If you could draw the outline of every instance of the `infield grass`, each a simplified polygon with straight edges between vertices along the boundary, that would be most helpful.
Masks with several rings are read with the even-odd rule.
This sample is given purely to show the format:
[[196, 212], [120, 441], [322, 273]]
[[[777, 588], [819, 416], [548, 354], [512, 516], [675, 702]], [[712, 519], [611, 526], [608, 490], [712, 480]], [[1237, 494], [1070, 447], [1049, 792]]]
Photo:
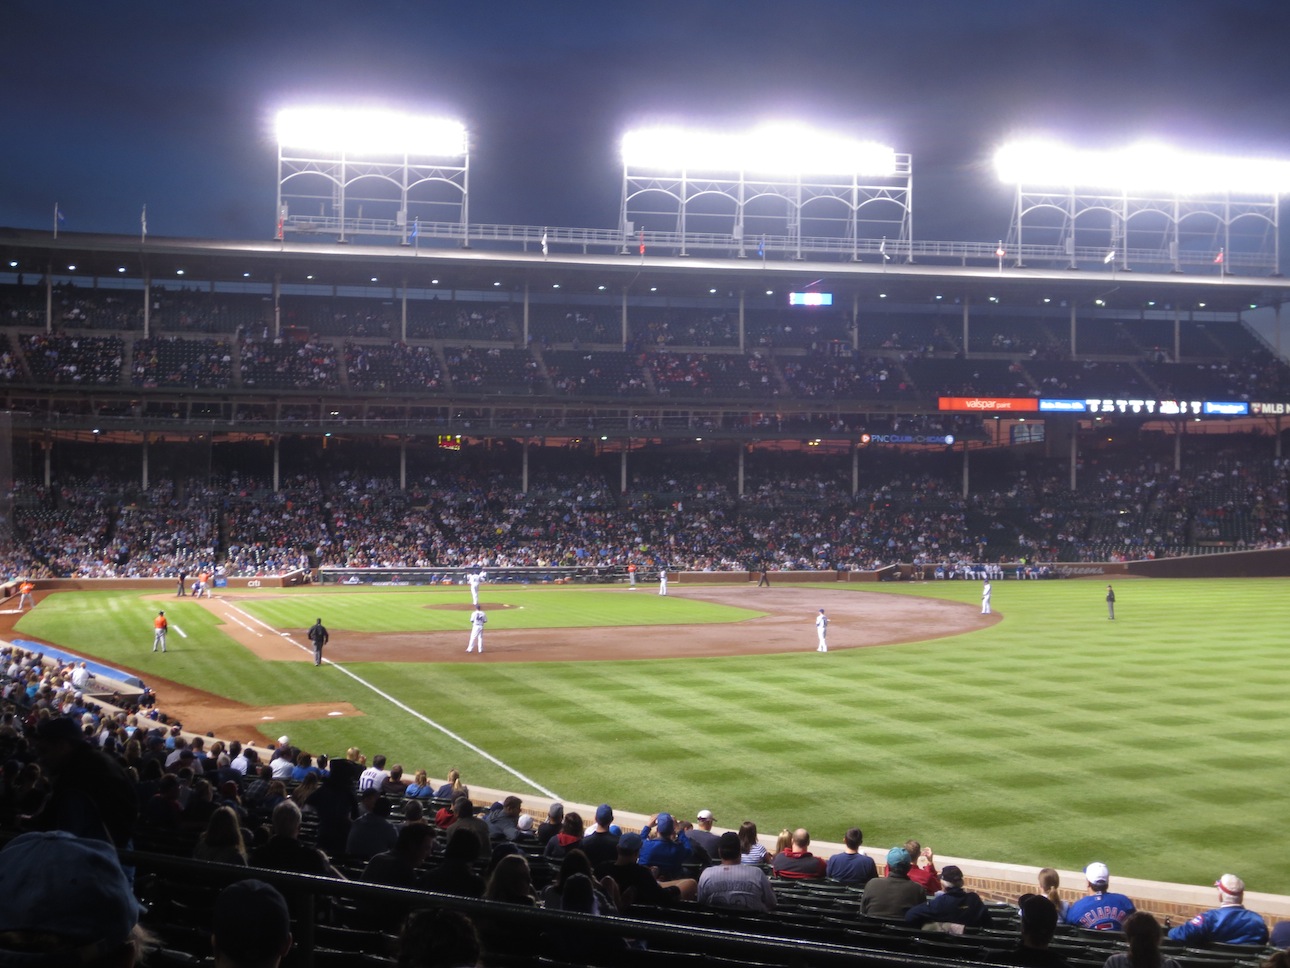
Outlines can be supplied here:
[[[868, 845], [888, 846], [913, 836], [945, 855], [1078, 869], [1094, 859], [1108, 862], [1113, 874], [1208, 885], [1223, 871], [1238, 871], [1252, 890], [1290, 894], [1290, 876], [1281, 860], [1286, 797], [1280, 783], [1287, 749], [1283, 710], [1290, 672], [1284, 659], [1290, 615], [1288, 580], [1119, 580], [1116, 622], [1106, 620], [1103, 581], [995, 582], [994, 605], [1003, 621], [970, 634], [909, 644], [846, 650], [846, 627], [831, 628], [833, 651], [725, 658], [486, 665], [349, 663], [348, 671], [536, 782], [537, 790], [335, 668], [259, 660], [220, 632], [206, 611], [186, 600], [165, 601], [166, 614], [187, 633], [165, 657], [148, 654], [156, 603], [122, 591], [53, 594], [21, 621], [18, 632], [54, 641], [102, 659], [255, 704], [349, 700], [365, 716], [274, 725], [307, 750], [335, 753], [353, 744], [439, 776], [455, 765], [470, 783], [518, 790], [533, 809], [545, 806], [546, 793], [648, 813], [667, 808], [685, 817], [710, 807], [722, 827], [753, 818], [763, 833], [804, 825], [820, 840], [837, 840], [853, 824], [863, 827]], [[431, 590], [308, 590], [239, 600], [271, 625], [303, 630], [321, 610], [331, 628], [424, 629], [464, 627], [465, 613], [424, 607]], [[742, 611], [671, 596], [626, 596], [569, 588], [505, 592], [508, 604], [531, 594], [524, 608], [490, 611], [490, 628], [647, 624], [638, 609], [681, 623], [735, 620], [729, 634], [739, 636]], [[854, 593], [878, 613], [893, 595], [927, 595], [979, 607], [979, 583], [802, 586], [805, 607], [815, 587]]]

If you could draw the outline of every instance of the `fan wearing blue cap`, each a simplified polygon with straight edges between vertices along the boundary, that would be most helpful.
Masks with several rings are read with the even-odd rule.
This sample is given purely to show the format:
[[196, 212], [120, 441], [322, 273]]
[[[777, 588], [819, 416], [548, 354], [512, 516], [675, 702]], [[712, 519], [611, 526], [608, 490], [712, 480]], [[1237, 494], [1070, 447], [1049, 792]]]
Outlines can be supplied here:
[[[686, 876], [684, 865], [694, 862], [695, 857], [686, 833], [678, 831], [676, 822], [671, 814], [665, 812], [654, 815], [643, 829], [642, 834], [645, 839], [641, 850], [639, 862], [646, 866], [657, 867], [660, 880], [675, 880]], [[655, 836], [649, 836], [652, 830]]]
[[596, 824], [593, 830], [586, 834], [580, 846], [592, 865], [593, 870], [604, 864], [611, 864], [617, 857], [620, 833], [614, 831], [614, 815], [611, 805], [606, 803], [599, 806], [595, 813]]
[[913, 858], [902, 845], [891, 849], [887, 856], [887, 876], [867, 881], [861, 901], [861, 913], [867, 916], [880, 917], [903, 918], [908, 910], [926, 899], [926, 894], [921, 886], [910, 879], [909, 872], [913, 864]]

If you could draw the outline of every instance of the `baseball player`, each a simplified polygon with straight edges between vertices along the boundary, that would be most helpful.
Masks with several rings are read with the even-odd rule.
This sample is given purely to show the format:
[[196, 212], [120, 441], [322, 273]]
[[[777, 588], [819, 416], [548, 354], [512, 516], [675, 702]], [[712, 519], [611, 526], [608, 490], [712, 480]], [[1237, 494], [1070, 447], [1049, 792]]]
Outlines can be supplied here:
[[660, 569], [659, 574], [659, 595], [666, 597], [667, 593], [668, 577], [666, 569], [665, 567]]
[[24, 580], [19, 587], [20, 595], [19, 608], [20, 612], [23, 608], [34, 608], [34, 600], [33, 598], [34, 584], [28, 580]]
[[1114, 620], [1115, 594], [1112, 585], [1107, 584], [1106, 600], [1109, 620]]
[[478, 650], [481, 655], [484, 650], [484, 627], [487, 621], [487, 615], [477, 606], [471, 614], [470, 619], [471, 632], [467, 649], [468, 653], [473, 651], [478, 643]]
[[470, 573], [467, 577], [467, 584], [469, 585], [473, 604], [479, 606], [479, 589], [481, 584], [485, 579], [485, 573], [481, 570], [477, 570]]
[[636, 586], [636, 577], [637, 567], [634, 563], [630, 563], [627, 567], [627, 571], [629, 579], [629, 586], [630, 590], [635, 590]]
[[986, 615], [991, 614], [991, 598], [992, 588], [991, 583], [987, 577], [983, 583], [982, 596], [982, 609], [981, 613]]
[[820, 608], [815, 621], [818, 641], [817, 648], [817, 652], [827, 652], [828, 650], [826, 639], [829, 621], [825, 613], [825, 608]]
[[163, 653], [167, 651], [166, 644], [166, 640], [168, 629], [168, 620], [166, 619], [164, 611], [160, 611], [154, 621], [154, 640], [152, 649], [153, 653], [159, 651]]

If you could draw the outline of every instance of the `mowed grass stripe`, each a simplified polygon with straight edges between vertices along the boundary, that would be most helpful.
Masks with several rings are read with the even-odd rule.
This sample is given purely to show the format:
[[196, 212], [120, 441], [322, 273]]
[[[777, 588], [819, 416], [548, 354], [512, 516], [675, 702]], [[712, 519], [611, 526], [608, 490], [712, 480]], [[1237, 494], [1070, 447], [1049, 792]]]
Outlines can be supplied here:
[[[759, 617], [763, 612], [670, 596], [633, 595], [619, 590], [592, 590], [557, 588], [534, 589], [511, 585], [486, 587], [481, 593], [481, 606], [488, 615], [489, 632], [519, 629], [580, 628], [728, 623]], [[387, 594], [381, 591], [354, 592], [338, 595], [326, 590], [269, 598], [239, 597], [238, 606], [275, 628], [307, 628], [319, 616], [336, 636], [349, 632], [373, 633], [386, 632], [460, 631], [467, 628], [471, 597], [466, 589], [418, 589], [419, 594]]]
[[[852, 651], [684, 660], [433, 666], [360, 663], [353, 670], [565, 797], [650, 812], [666, 807], [684, 815], [709, 806], [724, 825], [754, 818], [764, 832], [804, 824], [820, 839], [838, 839], [853, 822], [865, 828], [867, 842], [882, 845], [916, 836], [944, 854], [1075, 868], [1100, 858], [1118, 874], [1208, 884], [1219, 871], [1237, 869], [1254, 890], [1290, 893], [1290, 877], [1279, 864], [1281, 703], [1290, 673], [1280, 660], [1290, 609], [1290, 581], [1251, 579], [1231, 581], [1117, 581], [1117, 622], [1105, 619], [1105, 581], [995, 582], [994, 604], [1003, 621], [965, 636]], [[333, 753], [352, 743], [439, 774], [456, 765], [477, 785], [509, 786], [507, 775], [370, 695], [351, 698], [368, 716], [355, 721], [290, 724], [292, 738]], [[979, 608], [978, 582], [848, 587], [855, 594], [927, 595]], [[278, 680], [279, 662], [270, 676], [192, 666], [186, 657], [166, 671], [205, 677], [201, 687], [255, 695], [254, 678]], [[151, 602], [118, 609], [129, 616], [127, 653], [138, 659], [150, 641]], [[301, 679], [285, 676], [278, 692], [324, 692], [342, 687], [304, 664]], [[326, 621], [347, 594], [316, 596], [292, 620], [309, 625], [323, 602]], [[203, 640], [220, 665], [247, 653]], [[107, 641], [116, 607], [103, 602], [98, 612]], [[532, 593], [557, 599], [580, 590], [541, 589]], [[465, 614], [448, 610], [454, 629]]]

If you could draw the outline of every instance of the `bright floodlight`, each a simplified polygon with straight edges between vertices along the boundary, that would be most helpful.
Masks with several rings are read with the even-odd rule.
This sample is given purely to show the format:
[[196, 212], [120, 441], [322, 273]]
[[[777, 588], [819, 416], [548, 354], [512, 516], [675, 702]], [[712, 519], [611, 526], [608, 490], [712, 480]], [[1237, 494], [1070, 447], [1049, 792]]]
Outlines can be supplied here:
[[410, 115], [388, 110], [369, 109], [299, 108], [281, 110], [278, 115], [276, 128], [279, 146], [323, 152], [366, 155], [407, 155], [441, 157], [458, 157], [467, 154], [465, 126], [456, 121]]
[[1144, 191], [1183, 195], [1218, 192], [1259, 195], [1278, 195], [1290, 190], [1290, 162], [1261, 159], [1224, 157], [1185, 152], [1154, 143], [1142, 143], [1117, 150], [1099, 151], [1075, 149], [1057, 142], [1033, 140], [1005, 144], [995, 155], [995, 168], [1002, 182], [1033, 187], [1083, 188], [1122, 191]]
[[896, 174], [896, 156], [892, 148], [872, 142], [857, 140], [812, 130], [802, 125], [764, 125], [744, 133], [725, 134], [670, 127], [642, 129], [626, 133], [622, 140], [623, 163], [630, 168], [698, 172], [753, 172], [781, 176], [837, 174], [875, 176], [890, 176]]

